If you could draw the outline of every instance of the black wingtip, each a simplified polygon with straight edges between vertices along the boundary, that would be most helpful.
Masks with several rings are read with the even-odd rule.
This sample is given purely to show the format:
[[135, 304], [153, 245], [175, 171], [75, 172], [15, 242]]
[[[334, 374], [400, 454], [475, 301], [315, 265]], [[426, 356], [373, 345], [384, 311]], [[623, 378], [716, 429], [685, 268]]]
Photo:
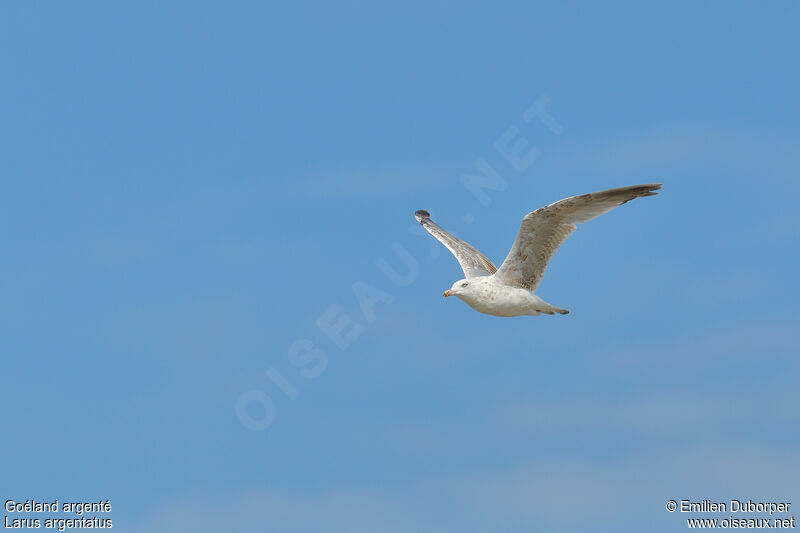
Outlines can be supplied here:
[[659, 194], [655, 191], [661, 190], [662, 184], [661, 183], [654, 183], [641, 186], [646, 191], [641, 194], [641, 196], [649, 196]]
[[419, 210], [415, 212], [415, 217], [418, 222], [420, 222], [425, 219], [429, 219], [430, 218], [430, 214], [425, 210]]

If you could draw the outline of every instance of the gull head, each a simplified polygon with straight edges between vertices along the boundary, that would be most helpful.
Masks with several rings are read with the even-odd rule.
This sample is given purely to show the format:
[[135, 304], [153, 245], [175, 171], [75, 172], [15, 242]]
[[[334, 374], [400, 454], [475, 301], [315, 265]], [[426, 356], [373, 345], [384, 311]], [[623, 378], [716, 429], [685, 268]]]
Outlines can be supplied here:
[[454, 283], [451, 288], [445, 291], [443, 297], [456, 296], [462, 297], [469, 294], [474, 288], [475, 284], [469, 280], [463, 279]]

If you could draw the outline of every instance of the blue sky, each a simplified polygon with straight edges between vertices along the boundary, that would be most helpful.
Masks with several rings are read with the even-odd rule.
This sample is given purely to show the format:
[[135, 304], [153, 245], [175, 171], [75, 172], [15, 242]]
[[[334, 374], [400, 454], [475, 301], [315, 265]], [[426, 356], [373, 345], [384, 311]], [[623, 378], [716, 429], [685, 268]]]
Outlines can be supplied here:
[[[800, 427], [797, 356], [800, 135], [798, 7], [792, 3], [678, 3], [649, 8], [633, 2], [481, 5], [469, 3], [317, 4], [140, 2], [134, 4], [5, 2], [0, 9], [0, 240], [0, 344], [4, 430], [0, 445], [0, 495], [5, 499], [111, 499], [116, 529], [139, 532], [642, 531], [682, 531], [686, 515], [664, 511], [668, 498], [800, 501]], [[477, 314], [460, 301], [440, 297], [461, 274], [454, 259], [414, 225], [413, 212], [420, 209], [500, 263], [526, 212], [569, 195], [655, 180], [665, 184], [661, 195], [633, 202], [580, 228], [556, 255], [538, 293], [571, 315], [503, 319]], [[481, 201], [462, 185], [462, 176], [478, 174], [478, 160], [491, 166], [505, 184]], [[520, 172], [494, 146], [509, 131], [540, 154]], [[324, 316], [349, 319], [339, 344], [317, 324]], [[524, 112], [543, 100], [559, 131]], [[261, 421], [266, 430], [248, 430], [246, 421]], [[356, 293], [375, 299], [363, 310]]]

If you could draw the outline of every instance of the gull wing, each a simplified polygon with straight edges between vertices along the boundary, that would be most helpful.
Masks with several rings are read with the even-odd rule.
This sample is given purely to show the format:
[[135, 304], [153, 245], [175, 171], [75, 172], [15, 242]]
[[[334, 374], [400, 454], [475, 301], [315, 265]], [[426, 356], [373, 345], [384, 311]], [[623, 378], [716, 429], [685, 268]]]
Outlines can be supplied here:
[[644, 184], [613, 189], [570, 197], [533, 211], [524, 217], [516, 239], [508, 255], [495, 275], [496, 279], [505, 284], [535, 291], [544, 275], [548, 263], [561, 245], [576, 228], [575, 224], [589, 221], [635, 198], [654, 195], [662, 184]]
[[466, 278], [491, 275], [495, 273], [497, 269], [493, 263], [476, 249], [467, 243], [455, 237], [443, 229], [431, 220], [428, 212], [424, 210], [415, 211], [415, 218], [423, 227], [427, 231], [443, 244], [455, 257], [458, 261], [463, 271]]

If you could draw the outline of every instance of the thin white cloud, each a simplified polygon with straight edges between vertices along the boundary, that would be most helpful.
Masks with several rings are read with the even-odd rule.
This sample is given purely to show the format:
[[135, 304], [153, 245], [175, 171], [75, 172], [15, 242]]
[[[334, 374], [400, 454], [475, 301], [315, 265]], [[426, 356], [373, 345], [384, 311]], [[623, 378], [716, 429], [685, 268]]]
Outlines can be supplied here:
[[464, 499], [475, 503], [480, 511], [493, 515], [499, 523], [511, 521], [539, 526], [544, 531], [635, 530], [636, 518], [645, 518], [649, 523], [679, 526], [685, 517], [669, 515], [663, 507], [668, 499], [697, 498], [735, 498], [760, 500], [791, 501], [800, 494], [795, 481], [800, 473], [800, 462], [794, 450], [724, 445], [677, 449], [673, 448], [671, 453], [644, 454], [597, 462], [578, 458], [536, 461], [522, 468], [502, 473], [477, 476], [461, 484]]
[[558, 151], [552, 155], [552, 166], [560, 169], [598, 172], [622, 172], [640, 171], [651, 173], [686, 163], [712, 163], [719, 169], [735, 168], [739, 174], [742, 170], [758, 172], [752, 176], [752, 180], [762, 180], [771, 176], [800, 177], [800, 140], [792, 140], [776, 134], [746, 132], [703, 126], [677, 126], [672, 128], [640, 132], [634, 135], [604, 140]]
[[736, 425], [737, 421], [758, 421], [760, 425], [770, 426], [800, 423], [800, 414], [793, 409], [794, 397], [785, 388], [756, 395], [734, 392], [706, 394], [696, 391], [639, 393], [613, 398], [592, 396], [509, 405], [497, 410], [497, 419], [503, 426], [529, 434], [561, 435], [579, 432], [589, 432], [596, 436], [622, 433], [655, 438], [662, 438], [695, 432], [705, 442], [727, 440], [726, 429]]
[[455, 165], [449, 167], [438, 165], [419, 167], [398, 165], [386, 168], [358, 168], [334, 171], [321, 171], [317, 174], [290, 179], [295, 193], [318, 195], [341, 195], [351, 197], [355, 196], [359, 197], [392, 194], [400, 194], [418, 191], [428, 193], [457, 185], [457, 175], [462, 169]]
[[578, 455], [565, 452], [558, 456], [523, 462], [506, 462], [502, 468], [486, 469], [465, 466], [463, 472], [377, 487], [362, 486], [343, 491], [312, 494], [277, 490], [255, 490], [235, 495], [214, 495], [165, 505], [139, 528], [150, 533], [198, 533], [224, 531], [243, 533], [267, 531], [322, 533], [405, 533], [409, 531], [440, 533], [447, 531], [516, 531], [565, 532], [595, 530], [640, 531], [646, 521], [649, 531], [679, 529], [686, 515], [667, 513], [664, 506], [668, 499], [752, 499], [756, 501], [796, 501], [800, 495], [796, 482], [800, 472], [800, 458], [794, 449], [723, 444], [673, 447], [668, 454], [662, 451], [619, 455], [599, 461], [591, 459], [588, 451]]
[[362, 489], [358, 491], [339, 491], [313, 495], [271, 490], [255, 490], [234, 496], [210, 496], [200, 501], [187, 501], [171, 503], [158, 510], [140, 529], [143, 533], [216, 533], [222, 531], [241, 533], [272, 531], [284, 533], [300, 532], [339, 533], [405, 533], [409, 531], [433, 532], [442, 530], [428, 529], [421, 524], [417, 524], [400, 507], [397, 502], [392, 503], [374, 491]]

